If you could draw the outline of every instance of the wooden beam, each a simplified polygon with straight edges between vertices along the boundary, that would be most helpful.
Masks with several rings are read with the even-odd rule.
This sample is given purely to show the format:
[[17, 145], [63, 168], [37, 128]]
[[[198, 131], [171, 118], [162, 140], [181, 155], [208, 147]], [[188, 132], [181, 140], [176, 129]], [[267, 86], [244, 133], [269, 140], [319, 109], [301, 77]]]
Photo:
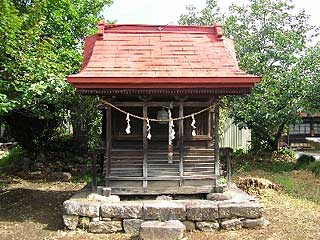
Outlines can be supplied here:
[[[112, 139], [115, 140], [140, 140], [144, 137], [141, 135], [114, 135]], [[212, 139], [212, 137], [207, 135], [197, 135], [195, 136], [184, 136], [184, 140], [189, 140], [206, 141], [211, 141]], [[153, 135], [152, 138], [154, 140], [167, 140], [168, 138], [168, 136], [166, 135]]]
[[[143, 187], [146, 188], [147, 186], [147, 167], [148, 151], [148, 147], [147, 130], [147, 123], [144, 119], [143, 124], [143, 160], [143, 179], [144, 177], [143, 183]], [[148, 114], [147, 110], [148, 112], [146, 101], [144, 101], [143, 110], [143, 117], [146, 118], [147, 118]]]
[[[142, 107], [146, 104], [149, 107], [156, 107], [169, 106], [171, 102], [167, 101], [152, 101], [148, 102], [144, 101], [129, 101], [127, 102], [112, 102], [112, 104], [118, 107]], [[185, 101], [184, 104], [184, 106], [189, 107], [205, 107], [210, 105], [210, 102], [206, 101]], [[180, 106], [179, 105], [179, 102], [173, 102], [173, 106], [176, 107]], [[103, 104], [102, 104], [101, 106], [108, 106]]]
[[213, 135], [214, 143], [214, 151], [215, 169], [215, 174], [216, 176], [220, 176], [220, 168], [219, 149], [219, 105], [218, 101], [215, 105], [214, 111], [212, 115], [213, 125], [214, 129], [213, 130], [214, 137]]
[[[196, 176], [184, 176], [183, 179], [186, 180], [213, 180], [217, 178], [216, 176], [212, 175], [200, 175]], [[145, 179], [142, 177], [117, 177], [112, 176], [107, 178], [108, 179], [115, 181], [140, 181]], [[148, 180], [156, 180], [175, 181], [180, 180], [180, 177], [172, 176], [160, 176], [156, 177], [148, 177]]]
[[[111, 167], [111, 157], [112, 139], [111, 140], [112, 133], [112, 129], [111, 122], [112, 124], [111, 117], [111, 108], [112, 107], [108, 106], [106, 108], [106, 137], [105, 141], [106, 145], [105, 150], [106, 162], [105, 160], [106, 172], [106, 177], [110, 177]], [[106, 181], [106, 186], [109, 187], [109, 180]]]
[[140, 187], [131, 187], [125, 188], [113, 187], [112, 190], [113, 194], [122, 195], [151, 195], [172, 194], [191, 194], [208, 193], [213, 192], [215, 188], [211, 185], [204, 185], [204, 184], [200, 186], [195, 186], [173, 187], [163, 187], [159, 186], [155, 188], [155, 187], [142, 188]]
[[[183, 137], [184, 139], [184, 133], [183, 129], [184, 127], [183, 123], [184, 123], [183, 119], [181, 120], [179, 120], [179, 153], [180, 157], [179, 162], [179, 170], [180, 180], [179, 184], [181, 188], [183, 185], [183, 177], [184, 173], [183, 166], [183, 159], [184, 149], [183, 151], [184, 146], [184, 142]], [[184, 111], [184, 102], [181, 100], [179, 103], [179, 117], [183, 117]]]

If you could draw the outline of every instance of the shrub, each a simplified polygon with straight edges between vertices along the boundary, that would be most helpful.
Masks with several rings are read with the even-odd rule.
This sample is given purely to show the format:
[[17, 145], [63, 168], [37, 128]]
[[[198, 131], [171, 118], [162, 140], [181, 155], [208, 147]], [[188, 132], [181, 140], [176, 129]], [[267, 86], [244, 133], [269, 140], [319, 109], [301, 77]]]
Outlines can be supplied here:
[[14, 147], [8, 151], [8, 153], [0, 159], [0, 167], [2, 167], [10, 164], [16, 162], [21, 161], [23, 159], [24, 153], [23, 149], [19, 146], [16, 146]]
[[293, 150], [286, 148], [282, 148], [284, 149], [279, 149], [278, 151], [274, 151], [272, 154], [271, 159], [272, 161], [281, 162], [295, 162], [295, 152]]
[[232, 155], [230, 156], [235, 157], [242, 157], [247, 155], [247, 152], [243, 149], [238, 149], [230, 154]]
[[317, 162], [313, 162], [306, 166], [305, 169], [310, 171], [314, 173], [315, 174], [320, 176], [320, 163], [319, 161]]
[[309, 155], [304, 155], [300, 156], [297, 160], [297, 166], [302, 167], [300, 166], [305, 166], [315, 162], [315, 158], [313, 156]]

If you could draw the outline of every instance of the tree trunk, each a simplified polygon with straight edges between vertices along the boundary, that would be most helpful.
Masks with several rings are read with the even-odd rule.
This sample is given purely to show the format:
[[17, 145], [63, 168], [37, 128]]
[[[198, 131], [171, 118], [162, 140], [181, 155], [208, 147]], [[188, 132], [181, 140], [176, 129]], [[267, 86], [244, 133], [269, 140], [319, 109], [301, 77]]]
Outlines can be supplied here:
[[272, 140], [271, 149], [273, 151], [277, 151], [279, 148], [279, 142], [283, 132], [285, 125], [285, 123], [281, 123], [278, 129], [273, 141]]

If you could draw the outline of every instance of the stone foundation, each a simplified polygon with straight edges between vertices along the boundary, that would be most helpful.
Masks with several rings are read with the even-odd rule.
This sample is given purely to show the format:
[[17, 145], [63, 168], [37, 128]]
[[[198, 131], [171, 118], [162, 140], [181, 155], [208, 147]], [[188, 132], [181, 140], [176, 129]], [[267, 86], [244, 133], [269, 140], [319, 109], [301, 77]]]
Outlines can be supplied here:
[[215, 196], [212, 192], [207, 198], [215, 200], [194, 199], [172, 200], [165, 198], [166, 200], [142, 200], [122, 201], [116, 196], [112, 195], [108, 197], [103, 196], [95, 197], [93, 193], [83, 192], [77, 194], [70, 199], [64, 202], [64, 213], [63, 218], [65, 226], [69, 229], [73, 230], [77, 228], [85, 229], [94, 233], [105, 233], [124, 232], [133, 236], [140, 236], [141, 239], [149, 239], [153, 233], [155, 237], [160, 230], [166, 235], [167, 239], [181, 239], [184, 231], [192, 231], [196, 229], [201, 231], [234, 230], [241, 228], [256, 228], [268, 226], [269, 222], [262, 217], [262, 206], [257, 200], [234, 187], [222, 194], [220, 193]]

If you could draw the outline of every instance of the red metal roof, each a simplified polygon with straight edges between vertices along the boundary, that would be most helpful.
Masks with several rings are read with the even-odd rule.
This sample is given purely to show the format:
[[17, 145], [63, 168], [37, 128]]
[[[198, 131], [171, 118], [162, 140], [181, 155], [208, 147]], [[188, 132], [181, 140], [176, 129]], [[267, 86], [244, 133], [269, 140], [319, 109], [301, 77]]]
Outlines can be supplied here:
[[260, 81], [260, 77], [247, 74], [239, 69], [236, 58], [232, 40], [222, 37], [221, 25], [207, 26], [136, 25], [110, 25], [100, 22], [98, 33], [90, 37], [86, 38], [82, 70], [78, 73], [68, 76], [68, 82], [72, 84], [77, 88], [92, 89], [155, 89], [193, 88], [202, 89], [225, 88], [250, 88]]

